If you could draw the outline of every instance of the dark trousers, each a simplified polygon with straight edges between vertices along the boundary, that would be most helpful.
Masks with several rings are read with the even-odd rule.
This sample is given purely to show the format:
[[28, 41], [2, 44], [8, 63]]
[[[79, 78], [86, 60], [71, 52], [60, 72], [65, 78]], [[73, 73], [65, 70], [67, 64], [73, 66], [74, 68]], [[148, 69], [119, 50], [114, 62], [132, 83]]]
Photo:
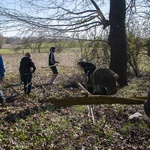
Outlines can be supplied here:
[[28, 74], [26, 75], [22, 75], [21, 78], [22, 82], [23, 80], [24, 86], [24, 93], [26, 94], [30, 94], [32, 87], [32, 81], [31, 83], [32, 78], [32, 74]]

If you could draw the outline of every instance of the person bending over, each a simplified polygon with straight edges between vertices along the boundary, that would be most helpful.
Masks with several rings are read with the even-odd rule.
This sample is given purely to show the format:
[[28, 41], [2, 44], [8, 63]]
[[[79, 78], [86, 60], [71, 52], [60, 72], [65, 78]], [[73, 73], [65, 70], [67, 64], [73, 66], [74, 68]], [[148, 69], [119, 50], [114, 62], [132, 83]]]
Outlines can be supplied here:
[[87, 75], [88, 78], [87, 83], [89, 83], [91, 78], [91, 76], [95, 70], [96, 68], [96, 67], [93, 63], [85, 61], [79, 61], [78, 64], [84, 71], [85, 75]]

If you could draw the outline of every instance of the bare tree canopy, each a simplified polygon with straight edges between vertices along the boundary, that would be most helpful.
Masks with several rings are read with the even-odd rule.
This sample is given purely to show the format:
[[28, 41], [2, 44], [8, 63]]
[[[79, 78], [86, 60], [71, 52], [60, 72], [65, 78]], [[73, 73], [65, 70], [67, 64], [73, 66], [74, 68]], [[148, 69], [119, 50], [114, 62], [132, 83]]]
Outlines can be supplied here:
[[[54, 36], [55, 35], [60, 36], [65, 34], [70, 35], [74, 35], [78, 33], [81, 35], [85, 34], [86, 31], [91, 32], [96, 29], [99, 30], [103, 28], [105, 29], [109, 24], [108, 16], [110, 3], [109, 0], [101, 0], [103, 1], [95, 0], [51, 0], [52, 1], [44, 0], [19, 0], [21, 1], [15, 0], [10, 1], [6, 0], [1, 0], [0, 5], [0, 24], [1, 32], [14, 31], [14, 30], [18, 32], [18, 36], [24, 33], [24, 35], [35, 34], [42, 30], [43, 34]], [[128, 23], [130, 23], [132, 16], [136, 14], [136, 15], [140, 20], [140, 17], [145, 18], [145, 26], [149, 26], [148, 20], [150, 16], [149, 9], [148, 9], [150, 5], [148, 0], [127, 0], [127, 13], [129, 17]]]
[[[45, 0], [41, 1], [29, 1], [31, 0], [25, 1], [17, 1], [13, 0], [12, 3], [7, 6], [5, 2], [1, 2], [0, 12], [1, 18], [0, 22], [2, 23], [0, 24], [5, 24], [5, 29], [2, 31], [6, 30], [17, 29], [21, 34], [23, 30], [24, 31], [32, 33], [42, 30], [42, 31], [47, 33], [48, 34], [52, 33], [56, 34], [60, 33], [64, 34], [65, 33], [78, 32], [82, 33], [83, 32], [99, 26], [102, 25], [106, 24], [106, 20], [101, 11], [97, 5], [94, 1], [86, 1], [88, 2], [82, 1], [65, 1], [61, 0], [57, 1], [49, 1]], [[103, 6], [102, 2], [99, 6]], [[92, 4], [92, 3], [96, 5], [92, 5]], [[13, 6], [14, 8], [11, 7]]]

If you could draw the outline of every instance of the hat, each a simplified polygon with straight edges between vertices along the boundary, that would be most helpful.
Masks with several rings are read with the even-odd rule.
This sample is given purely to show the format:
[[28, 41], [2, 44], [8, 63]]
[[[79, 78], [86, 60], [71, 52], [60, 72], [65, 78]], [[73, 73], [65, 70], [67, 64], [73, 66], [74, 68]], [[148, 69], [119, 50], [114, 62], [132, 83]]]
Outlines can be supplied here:
[[54, 51], [55, 49], [55, 47], [51, 47], [50, 50], [50, 51]]

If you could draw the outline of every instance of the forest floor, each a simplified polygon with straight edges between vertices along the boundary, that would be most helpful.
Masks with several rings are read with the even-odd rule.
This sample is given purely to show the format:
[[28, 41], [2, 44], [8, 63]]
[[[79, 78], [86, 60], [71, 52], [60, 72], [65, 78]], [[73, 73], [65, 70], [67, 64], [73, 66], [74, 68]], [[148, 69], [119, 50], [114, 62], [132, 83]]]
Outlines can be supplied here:
[[[134, 150], [150, 150], [150, 119], [146, 115], [143, 108], [143, 104], [137, 105], [103, 104], [99, 105], [95, 105], [93, 110], [95, 123], [93, 122], [92, 117], [89, 113], [89, 106], [85, 105], [80, 105], [65, 107], [57, 107], [50, 102], [50, 98], [67, 97], [75, 97], [82, 96], [83, 92], [81, 88], [74, 86], [73, 83], [83, 81], [82, 75], [83, 74], [76, 64], [78, 59], [73, 52], [65, 54], [61, 53], [55, 56], [60, 61], [58, 68], [59, 73], [55, 84], [51, 86], [47, 84], [51, 76], [51, 72], [48, 66], [48, 54], [45, 53], [41, 54], [33, 54], [32, 58], [36, 65], [37, 69], [33, 77], [33, 85], [34, 87], [29, 97], [23, 95], [23, 85], [19, 83], [19, 75], [18, 68], [22, 54], [7, 55], [3, 55], [7, 69], [7, 73], [2, 84], [4, 93], [7, 98], [10, 97], [7, 102], [5, 107], [0, 107], [0, 149], [4, 149], [24, 150], [28, 149], [41, 150], [81, 150], [127, 150], [127, 149]], [[150, 83], [150, 70], [142, 74], [138, 78], [133, 76], [128, 79], [128, 86], [118, 90], [117, 94], [112, 96], [125, 97], [142, 96], [146, 97], [147, 96]], [[131, 119], [131, 116], [135, 113], [139, 115]], [[70, 87], [65, 88], [65, 85], [70, 85]], [[15, 97], [12, 100], [11, 97]]]

